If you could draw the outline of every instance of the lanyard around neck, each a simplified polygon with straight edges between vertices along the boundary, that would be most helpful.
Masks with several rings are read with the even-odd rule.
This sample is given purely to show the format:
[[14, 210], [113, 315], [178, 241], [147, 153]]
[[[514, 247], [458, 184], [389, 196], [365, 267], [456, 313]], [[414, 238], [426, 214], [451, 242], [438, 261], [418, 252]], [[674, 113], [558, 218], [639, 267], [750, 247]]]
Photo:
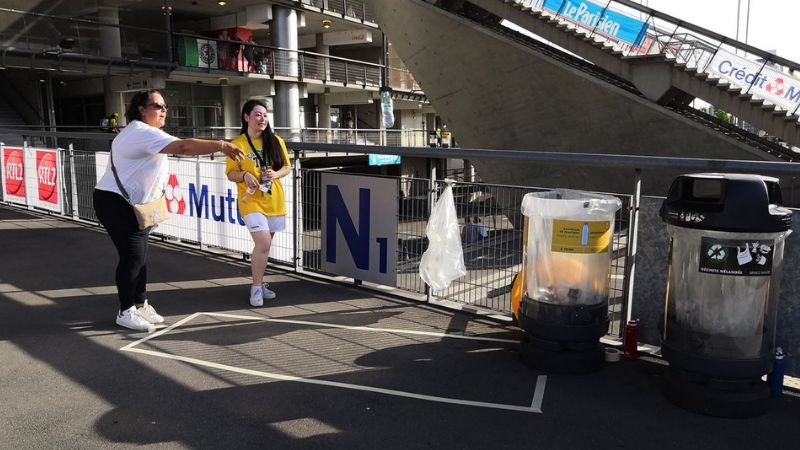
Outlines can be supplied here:
[[[250, 146], [256, 155], [260, 163], [262, 163], [262, 168], [267, 169], [269, 161], [267, 153], [266, 148], [262, 148], [261, 155], [254, 145], [248, 133], [244, 133]], [[263, 137], [262, 139], [262, 145], [263, 143]]]

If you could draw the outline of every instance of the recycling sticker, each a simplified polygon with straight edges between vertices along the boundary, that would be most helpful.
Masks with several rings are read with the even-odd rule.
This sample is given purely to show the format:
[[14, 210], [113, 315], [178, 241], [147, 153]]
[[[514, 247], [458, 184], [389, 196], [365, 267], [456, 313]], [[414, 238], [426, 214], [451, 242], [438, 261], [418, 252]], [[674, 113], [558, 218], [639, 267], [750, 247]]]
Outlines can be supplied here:
[[773, 255], [775, 240], [729, 240], [704, 237], [701, 240], [700, 250], [699, 271], [703, 273], [736, 276], [770, 276], [772, 272]]

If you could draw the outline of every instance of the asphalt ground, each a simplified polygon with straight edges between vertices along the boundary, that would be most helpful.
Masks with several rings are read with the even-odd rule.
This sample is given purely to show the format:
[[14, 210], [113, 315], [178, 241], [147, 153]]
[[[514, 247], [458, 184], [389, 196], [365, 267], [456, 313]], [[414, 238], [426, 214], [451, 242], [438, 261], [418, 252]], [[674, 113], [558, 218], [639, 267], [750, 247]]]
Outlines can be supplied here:
[[669, 403], [660, 392], [664, 364], [651, 358], [607, 364], [599, 373], [579, 376], [548, 375], [526, 367], [519, 358], [521, 331], [507, 323], [270, 267], [267, 278], [278, 297], [260, 309], [248, 307], [249, 265], [239, 259], [153, 240], [148, 255], [149, 299], [167, 319], [166, 326], [151, 334], [126, 331], [113, 323], [118, 305], [113, 280], [117, 258], [110, 240], [100, 228], [0, 207], [0, 449], [98, 449], [134, 447], [168, 449], [246, 448], [371, 449], [521, 449], [712, 449], [797, 448], [800, 437], [800, 397], [790, 390], [762, 417], [740, 420], [714, 418], [691, 413]]

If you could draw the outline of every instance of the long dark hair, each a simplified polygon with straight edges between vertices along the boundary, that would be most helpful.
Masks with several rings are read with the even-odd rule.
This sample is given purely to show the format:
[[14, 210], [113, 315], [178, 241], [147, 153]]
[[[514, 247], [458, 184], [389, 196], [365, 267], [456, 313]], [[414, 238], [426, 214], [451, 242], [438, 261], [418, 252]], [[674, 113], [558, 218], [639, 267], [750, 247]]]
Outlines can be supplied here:
[[153, 94], [160, 94], [159, 90], [149, 90], [147, 91], [141, 91], [134, 95], [128, 108], [125, 113], [125, 117], [128, 123], [132, 122], [134, 120], [144, 121], [142, 115], [139, 111], [139, 106], [146, 108], [148, 104], [150, 96]]
[[[269, 121], [262, 135], [262, 149], [265, 149], [269, 160], [269, 164], [275, 171], [279, 170], [286, 165], [287, 161], [284, 160], [284, 155], [280, 144], [276, 136], [272, 130]], [[245, 118], [245, 114], [250, 115], [256, 106], [260, 106], [267, 110], [266, 104], [258, 100], [249, 100], [243, 107], [241, 115], [241, 121], [242, 125], [240, 134], [246, 134], [248, 130], [248, 124]]]

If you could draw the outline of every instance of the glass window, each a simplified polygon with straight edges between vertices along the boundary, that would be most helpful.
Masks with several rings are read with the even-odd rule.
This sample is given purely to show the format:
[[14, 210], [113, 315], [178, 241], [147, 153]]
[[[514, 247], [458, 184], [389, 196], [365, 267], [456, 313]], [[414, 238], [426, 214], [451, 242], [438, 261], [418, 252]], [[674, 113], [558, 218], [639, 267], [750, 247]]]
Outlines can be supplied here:
[[[222, 89], [218, 86], [199, 85], [171, 82], [167, 81], [165, 88], [159, 90], [169, 107], [166, 123], [165, 131], [178, 137], [201, 137], [210, 138], [215, 137], [210, 127], [224, 127], [224, 118], [222, 104]], [[136, 92], [125, 93], [126, 108], [132, 99]]]
[[222, 106], [222, 98], [220, 86], [192, 85], [194, 92], [193, 96], [195, 106]]

